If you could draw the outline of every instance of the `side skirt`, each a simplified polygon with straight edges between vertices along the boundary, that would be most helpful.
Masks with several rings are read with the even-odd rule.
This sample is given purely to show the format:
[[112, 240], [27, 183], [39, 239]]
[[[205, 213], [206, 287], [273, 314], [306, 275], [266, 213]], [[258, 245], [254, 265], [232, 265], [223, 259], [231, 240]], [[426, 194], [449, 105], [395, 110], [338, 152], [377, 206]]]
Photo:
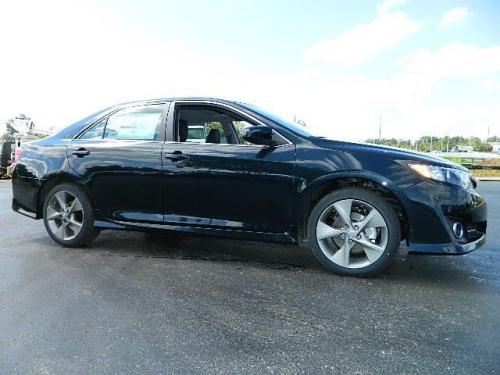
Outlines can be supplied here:
[[168, 224], [145, 223], [118, 221], [110, 221], [96, 220], [94, 224], [95, 227], [101, 229], [108, 229], [140, 231], [155, 230], [163, 230], [188, 233], [193, 233], [214, 236], [224, 237], [245, 240], [284, 243], [297, 243], [297, 239], [293, 237], [290, 233], [279, 233], [253, 232], [237, 230], [232, 230], [217, 228], [211, 228], [195, 226], [174, 225]]

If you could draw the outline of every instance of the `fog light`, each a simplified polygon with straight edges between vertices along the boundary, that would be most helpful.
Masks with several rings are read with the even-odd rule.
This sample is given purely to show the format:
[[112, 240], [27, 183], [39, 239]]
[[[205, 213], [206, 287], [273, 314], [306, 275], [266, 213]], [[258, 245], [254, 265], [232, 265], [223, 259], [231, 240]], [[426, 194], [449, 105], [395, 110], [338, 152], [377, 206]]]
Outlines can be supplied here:
[[454, 222], [452, 226], [452, 229], [453, 233], [457, 239], [463, 239], [464, 237], [465, 232], [464, 227], [460, 222]]

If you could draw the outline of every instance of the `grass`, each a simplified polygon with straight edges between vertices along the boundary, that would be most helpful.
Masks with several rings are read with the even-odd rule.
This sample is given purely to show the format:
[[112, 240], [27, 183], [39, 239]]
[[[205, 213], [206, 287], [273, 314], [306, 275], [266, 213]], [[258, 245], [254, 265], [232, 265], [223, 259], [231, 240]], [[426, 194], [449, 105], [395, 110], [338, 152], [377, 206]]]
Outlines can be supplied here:
[[471, 173], [476, 177], [493, 177], [500, 178], [500, 170], [470, 170]]

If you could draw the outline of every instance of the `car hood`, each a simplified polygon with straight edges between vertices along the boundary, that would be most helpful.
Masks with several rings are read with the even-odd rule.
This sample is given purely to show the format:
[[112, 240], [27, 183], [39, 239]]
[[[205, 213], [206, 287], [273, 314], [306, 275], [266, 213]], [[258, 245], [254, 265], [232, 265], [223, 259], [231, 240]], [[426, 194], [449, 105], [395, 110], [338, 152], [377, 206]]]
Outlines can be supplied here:
[[458, 164], [437, 156], [431, 154], [408, 150], [388, 146], [368, 144], [369, 143], [361, 143], [338, 141], [320, 137], [310, 137], [313, 143], [320, 147], [335, 149], [344, 149], [353, 152], [362, 152], [371, 153], [380, 157], [390, 158], [396, 160], [403, 160], [419, 162], [464, 170], [466, 170], [466, 168]]

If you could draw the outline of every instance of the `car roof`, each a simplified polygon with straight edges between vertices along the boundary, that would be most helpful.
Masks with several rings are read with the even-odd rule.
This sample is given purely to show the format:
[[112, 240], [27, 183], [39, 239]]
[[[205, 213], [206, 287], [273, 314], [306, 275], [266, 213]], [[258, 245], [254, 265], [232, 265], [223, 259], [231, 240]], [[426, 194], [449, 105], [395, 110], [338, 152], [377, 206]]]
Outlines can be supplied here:
[[209, 101], [210, 102], [214, 102], [230, 104], [240, 104], [237, 102], [219, 98], [211, 97], [168, 97], [166, 98], [158, 98], [142, 100], [133, 101], [121, 103], [116, 105], [116, 107], [127, 106], [132, 105], [151, 104], [164, 102], [175, 101], [205, 102]]

